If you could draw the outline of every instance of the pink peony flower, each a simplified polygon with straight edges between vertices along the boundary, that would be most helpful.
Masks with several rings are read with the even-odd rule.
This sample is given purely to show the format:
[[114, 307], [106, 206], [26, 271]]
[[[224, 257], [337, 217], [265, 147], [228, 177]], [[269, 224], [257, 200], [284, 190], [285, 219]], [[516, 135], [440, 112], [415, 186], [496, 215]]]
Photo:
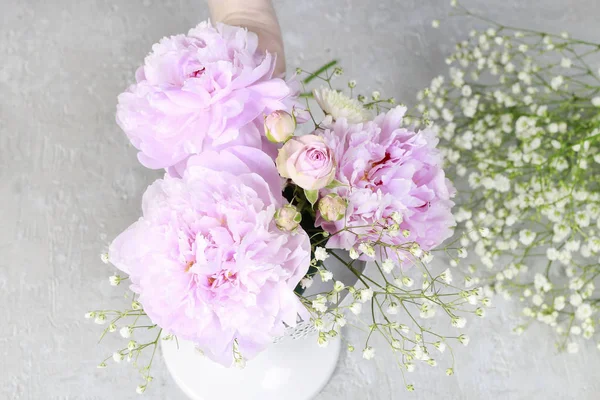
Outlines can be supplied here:
[[318, 190], [328, 185], [334, 179], [335, 173], [335, 161], [332, 151], [326, 145], [321, 137], [314, 135], [306, 135], [291, 139], [285, 143], [279, 151], [276, 161], [278, 170], [281, 176], [292, 179], [293, 182], [300, 187], [307, 190]]
[[[320, 194], [335, 193], [348, 200], [346, 218], [335, 222], [327, 222], [318, 214], [316, 223], [332, 234], [347, 226], [364, 226], [379, 222], [392, 226], [401, 215], [400, 230], [409, 230], [409, 236], [385, 234], [383, 241], [397, 245], [409, 242], [417, 242], [425, 251], [434, 248], [452, 235], [455, 222], [451, 211], [454, 188], [444, 174], [441, 154], [436, 148], [438, 141], [433, 132], [429, 130], [414, 132], [399, 127], [406, 110], [404, 107], [397, 107], [387, 113], [378, 115], [375, 120], [361, 124], [349, 124], [342, 118], [320, 133], [328, 146], [332, 149], [338, 162], [336, 179], [345, 185], [331, 190], [323, 190]], [[355, 234], [346, 231], [329, 238], [328, 246], [333, 248], [356, 249], [361, 242], [378, 240], [381, 229], [357, 228], [352, 231], [366, 235], [359, 239]], [[379, 248], [376, 255], [381, 259], [398, 257]]]
[[178, 35], [163, 39], [153, 47], [144, 64], [136, 73], [136, 83], [118, 97], [117, 121], [139, 152], [137, 157], [144, 166], [155, 169], [166, 168], [173, 176], [181, 176], [188, 157], [207, 149], [219, 150], [229, 146], [242, 145], [259, 148], [276, 155], [276, 145], [269, 144], [264, 136], [263, 115], [276, 110], [287, 110], [291, 113], [297, 88], [292, 88], [284, 80], [272, 77], [275, 64], [275, 55], [262, 53], [257, 48], [258, 40], [256, 35], [242, 28], [219, 24], [213, 27], [210, 22], [203, 22], [186, 35]]
[[237, 339], [240, 351], [246, 359], [252, 358], [284, 331], [285, 325], [295, 326], [298, 314], [306, 318], [306, 310], [294, 293], [294, 288], [307, 271], [310, 263], [310, 240], [301, 228], [293, 234], [279, 229], [274, 222], [275, 211], [287, 203], [281, 195], [281, 181], [270, 157], [258, 149], [237, 146], [219, 152], [207, 151], [200, 157], [192, 157], [183, 178], [166, 177], [149, 186], [143, 198], [143, 217], [118, 236], [110, 246], [109, 254], [112, 263], [131, 277], [133, 291], [139, 294], [139, 300], [148, 316], [163, 329], [181, 338], [193, 341], [213, 360], [227, 366], [233, 362], [232, 344]]

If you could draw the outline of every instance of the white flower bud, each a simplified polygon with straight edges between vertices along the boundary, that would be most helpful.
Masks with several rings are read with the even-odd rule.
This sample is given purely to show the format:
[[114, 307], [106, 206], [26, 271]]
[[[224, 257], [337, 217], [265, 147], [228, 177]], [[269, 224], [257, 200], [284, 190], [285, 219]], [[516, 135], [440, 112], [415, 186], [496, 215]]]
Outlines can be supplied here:
[[112, 357], [115, 362], [120, 363], [124, 358], [124, 357], [121, 353], [117, 352], [115, 352]]
[[119, 285], [122, 279], [119, 275], [112, 275], [114, 276], [110, 276], [109, 279], [110, 285], [115, 286]]
[[133, 332], [133, 330], [131, 327], [127, 326], [120, 328], [119, 334], [124, 338], [130, 338]]
[[289, 204], [276, 211], [275, 216], [275, 221], [276, 225], [280, 230], [289, 232], [293, 231], [297, 229], [302, 219], [302, 215], [298, 211], [295, 206]]
[[375, 349], [369, 346], [364, 349], [362, 354], [363, 358], [367, 360], [371, 360], [375, 355]]
[[286, 141], [293, 136], [296, 128], [296, 121], [295, 116], [288, 113], [282, 110], [278, 110], [273, 112], [264, 118], [264, 122], [265, 134], [268, 140], [275, 143], [281, 143]]
[[330, 193], [320, 199], [317, 206], [321, 216], [325, 221], [333, 222], [341, 219], [345, 216], [347, 205], [347, 201], [338, 195], [334, 193]]

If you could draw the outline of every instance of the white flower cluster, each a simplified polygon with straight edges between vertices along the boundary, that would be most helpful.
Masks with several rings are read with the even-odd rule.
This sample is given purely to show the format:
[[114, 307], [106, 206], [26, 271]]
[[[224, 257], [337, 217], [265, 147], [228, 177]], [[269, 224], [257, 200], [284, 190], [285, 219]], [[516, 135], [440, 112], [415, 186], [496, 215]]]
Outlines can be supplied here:
[[[143, 383], [137, 386], [136, 390], [137, 394], [143, 394], [153, 378], [150, 374], [155, 352], [160, 340], [172, 340], [174, 336], [166, 333], [155, 324], [151, 323], [141, 305], [135, 298], [135, 294], [131, 293], [131, 299], [130, 308], [122, 311], [112, 310], [96, 310], [85, 313], [84, 318], [93, 319], [96, 324], [106, 325], [99, 340], [102, 340], [106, 334], [118, 331], [121, 337], [128, 340], [126, 346], [118, 350], [98, 364], [98, 368], [104, 369], [108, 366], [107, 362], [112, 359], [116, 363], [127, 361], [140, 368]], [[150, 335], [151, 340], [138, 342], [132, 338], [136, 329], [146, 332], [152, 330], [157, 333]], [[128, 278], [117, 275], [109, 276], [109, 285], [116, 286]], [[152, 354], [146, 365], [142, 365], [143, 358], [139, 357], [144, 353]], [[103, 262], [108, 262], [108, 256], [103, 254], [101, 258]], [[147, 348], [150, 352], [144, 352]]]
[[[429, 88], [418, 93], [418, 110], [423, 113], [425, 123], [435, 122], [437, 131], [443, 139], [442, 147], [449, 166], [449, 174], [458, 187], [460, 207], [456, 216], [464, 232], [458, 242], [477, 256], [481, 267], [470, 265], [468, 281], [478, 283], [482, 276], [492, 277], [491, 289], [507, 298], [515, 297], [523, 301], [523, 317], [550, 325], [560, 335], [559, 347], [570, 352], [578, 351], [577, 337], [593, 338], [600, 311], [600, 296], [595, 290], [600, 272], [600, 107], [600, 69], [593, 69], [586, 58], [600, 54], [600, 44], [571, 39], [566, 35], [558, 36], [530, 31], [523, 33], [499, 25], [481, 32], [472, 31], [469, 40], [459, 43], [454, 54], [448, 58], [450, 82], [446, 84], [444, 76], [435, 78]], [[519, 334], [530, 324], [526, 323], [514, 329]]]
[[[383, 243], [363, 241], [349, 256], [350, 260], [343, 260], [340, 253], [317, 245], [313, 248], [312, 277], [303, 278], [301, 285], [304, 289], [311, 287], [317, 275], [322, 282], [329, 283], [331, 290], [311, 296], [301, 297], [311, 313], [314, 326], [318, 332], [317, 339], [318, 346], [327, 347], [330, 341], [343, 333], [342, 328], [348, 323], [363, 326], [368, 335], [364, 344], [359, 348], [364, 359], [370, 360], [376, 357], [377, 350], [372, 344], [373, 335], [382, 336], [396, 355], [403, 374], [414, 371], [419, 362], [432, 366], [438, 365], [433, 353], [443, 353], [454, 342], [467, 346], [470, 339], [465, 333], [459, 333], [451, 337], [440, 335], [426, 328], [426, 320], [435, 317], [446, 318], [452, 327], [463, 330], [468, 320], [462, 315], [466, 310], [480, 317], [485, 317], [487, 307], [491, 307], [491, 293], [480, 288], [473, 288], [478, 279], [466, 277], [462, 282], [460, 270], [447, 268], [437, 275], [432, 275], [433, 268], [430, 264], [434, 257], [431, 252], [424, 251], [413, 242], [395, 250], [404, 253], [404, 262], [414, 265], [410, 271], [411, 277], [406, 275], [398, 260], [386, 259], [381, 262], [375, 261], [375, 248]], [[334, 279], [333, 273], [326, 269], [333, 258], [343, 262], [352, 271], [356, 273], [358, 281], [355, 286], [348, 286]], [[374, 274], [355, 270], [361, 259], [369, 261], [378, 271]], [[448, 254], [456, 253], [456, 258], [467, 258], [467, 250], [461, 247], [457, 250], [441, 249]], [[447, 375], [454, 374], [454, 365], [446, 370]], [[347, 347], [350, 352], [355, 351], [355, 346], [349, 343]], [[468, 288], [455, 291], [462, 284]], [[413, 385], [406, 384], [410, 391], [415, 389]], [[391, 218], [397, 220], [402, 217], [397, 215]]]

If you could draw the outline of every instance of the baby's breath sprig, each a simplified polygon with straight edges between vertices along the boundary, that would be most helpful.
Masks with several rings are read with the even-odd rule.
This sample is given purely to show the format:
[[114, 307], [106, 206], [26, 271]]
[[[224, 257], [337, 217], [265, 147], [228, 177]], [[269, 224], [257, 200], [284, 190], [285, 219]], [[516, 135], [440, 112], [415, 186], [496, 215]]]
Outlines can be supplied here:
[[[352, 227], [347, 227], [331, 236], [346, 230], [366, 239], [355, 250], [350, 252], [350, 259], [344, 257], [336, 250], [325, 249], [317, 244], [313, 251], [316, 259], [314, 263], [331, 257], [342, 263], [356, 276], [357, 285], [347, 286], [337, 281], [330, 291], [301, 298], [311, 312], [313, 324], [319, 333], [317, 339], [319, 345], [326, 346], [331, 338], [335, 337], [349, 321], [353, 321], [353, 327], [362, 329], [366, 336], [365, 343], [358, 348], [366, 360], [376, 357], [377, 348], [371, 343], [376, 335], [382, 337], [395, 355], [406, 385], [414, 390], [414, 386], [406, 381], [405, 373], [414, 371], [417, 363], [437, 366], [436, 354], [444, 353], [447, 348], [452, 358], [451, 364], [446, 370], [446, 375], [452, 375], [455, 370], [453, 344], [467, 345], [470, 339], [466, 334], [444, 335], [427, 327], [427, 320], [439, 313], [441, 318], [446, 318], [451, 326], [458, 329], [464, 328], [466, 323], [465, 313], [470, 313], [483, 317], [491, 302], [480, 288], [467, 289], [458, 287], [454, 281], [454, 275], [461, 275], [461, 271], [448, 269], [434, 274], [434, 268], [430, 265], [434, 254], [423, 250], [415, 243], [411, 242], [395, 246], [390, 240], [391, 224], [382, 223]], [[375, 273], [368, 273], [359, 269], [360, 258], [371, 262]], [[364, 235], [365, 229], [371, 233], [376, 230], [382, 232], [377, 241], [367, 240], [372, 235]], [[403, 260], [404, 266], [411, 264], [410, 276], [406, 275], [398, 260]], [[449, 245], [439, 251], [460, 257]], [[332, 278], [320, 272], [321, 280], [326, 281]], [[355, 351], [355, 345], [348, 344], [349, 351]]]
[[[115, 363], [126, 361], [132, 363], [134, 367], [138, 368], [142, 376], [143, 382], [136, 389], [136, 393], [143, 394], [152, 380], [151, 371], [154, 359], [160, 340], [171, 340], [176, 339], [173, 335], [165, 334], [156, 324], [152, 324], [143, 309], [141, 304], [136, 299], [136, 293], [128, 293], [124, 296], [131, 301], [129, 309], [121, 310], [93, 310], [85, 314], [85, 319], [93, 319], [98, 325], [106, 325], [100, 337], [99, 342], [109, 333], [118, 331], [120, 336], [128, 341], [126, 346], [117, 350], [98, 364], [98, 368], [106, 368], [111, 360]], [[110, 285], [116, 286], [122, 281], [128, 278], [115, 275], [109, 278]], [[141, 355], [150, 353], [149, 359], [142, 362]], [[116, 276], [118, 277], [118, 284], [114, 284]]]
[[465, 250], [476, 255], [480, 261], [469, 266], [469, 283], [481, 279], [492, 290], [507, 298], [516, 297], [522, 302], [525, 322], [514, 328], [519, 335], [535, 320], [549, 325], [558, 333], [557, 347], [561, 350], [577, 352], [579, 336], [590, 340], [596, 331], [599, 307], [595, 288], [600, 272], [600, 67], [600, 43], [576, 39], [565, 33], [556, 34], [506, 26], [475, 14], [454, 1], [457, 15], [479, 19], [490, 24], [487, 29], [471, 31], [469, 39], [456, 44], [456, 51], [446, 60], [450, 66], [449, 77], [437, 76], [428, 88], [418, 93], [418, 110], [435, 124], [441, 138], [450, 176], [459, 186], [459, 209], [457, 218], [464, 233], [457, 239]]

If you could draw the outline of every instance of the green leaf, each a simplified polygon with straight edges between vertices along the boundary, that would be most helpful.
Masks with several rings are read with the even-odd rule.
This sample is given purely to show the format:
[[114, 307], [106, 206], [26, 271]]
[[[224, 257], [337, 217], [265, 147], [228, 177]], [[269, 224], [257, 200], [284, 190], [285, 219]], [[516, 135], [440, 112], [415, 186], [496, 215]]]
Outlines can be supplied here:
[[307, 84], [317, 77], [322, 73], [326, 71], [330, 68], [337, 64], [338, 60], [334, 60], [326, 64], [321, 67], [316, 71], [303, 80], [303, 83]]
[[330, 184], [325, 187], [328, 189], [334, 189], [341, 186], [344, 186], [344, 184], [339, 181], [335, 180], [333, 180]]
[[310, 202], [311, 206], [314, 206], [318, 199], [318, 190], [304, 190], [304, 192], [306, 199]]

